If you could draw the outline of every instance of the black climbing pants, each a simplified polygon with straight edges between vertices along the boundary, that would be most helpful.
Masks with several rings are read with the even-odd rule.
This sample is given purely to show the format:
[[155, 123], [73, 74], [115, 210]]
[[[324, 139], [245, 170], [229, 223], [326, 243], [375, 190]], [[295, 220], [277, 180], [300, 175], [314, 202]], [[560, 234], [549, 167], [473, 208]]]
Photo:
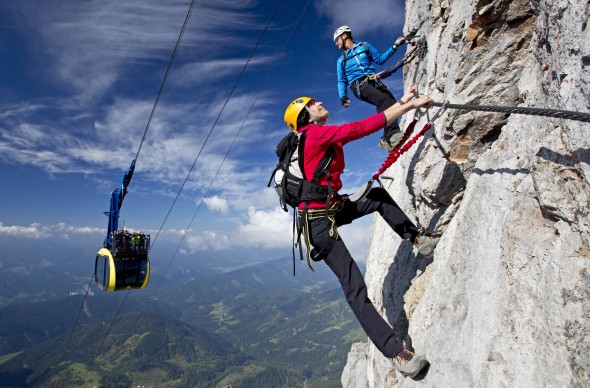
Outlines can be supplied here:
[[[325, 217], [309, 221], [309, 231], [311, 243], [318, 254], [318, 258], [322, 258], [338, 278], [348, 303], [369, 338], [385, 357], [392, 358], [403, 348], [401, 340], [387, 322], [377, 311], [367, 294], [367, 287], [361, 272], [344, 243], [340, 237], [334, 238], [329, 235], [331, 221]], [[337, 226], [348, 224], [354, 220], [363, 216], [377, 211], [387, 223], [401, 238], [413, 240], [419, 232], [415, 226], [394, 201], [386, 190], [382, 188], [372, 188], [365, 201], [356, 203], [346, 200], [341, 211], [336, 214], [335, 221]]]
[[[377, 111], [378, 112], [382, 112], [396, 103], [397, 101], [387, 87], [380, 81], [369, 80], [365, 78], [364, 80], [356, 81], [351, 84], [351, 88], [355, 96], [359, 99], [375, 106]], [[385, 128], [384, 129], [384, 138], [389, 140], [393, 134], [401, 131], [401, 130], [396, 120]]]

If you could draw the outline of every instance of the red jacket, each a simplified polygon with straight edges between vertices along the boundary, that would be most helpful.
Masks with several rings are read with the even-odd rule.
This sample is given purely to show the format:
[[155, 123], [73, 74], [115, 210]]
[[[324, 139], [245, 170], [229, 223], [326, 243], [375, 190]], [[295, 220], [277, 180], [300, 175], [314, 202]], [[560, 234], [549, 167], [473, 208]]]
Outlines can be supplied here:
[[[304, 159], [303, 163], [305, 176], [309, 182], [312, 178], [316, 169], [328, 148], [332, 145], [335, 151], [335, 155], [328, 169], [331, 175], [331, 184], [334, 191], [337, 192], [342, 188], [342, 182], [340, 177], [345, 167], [343, 145], [351, 141], [356, 140], [376, 132], [387, 125], [384, 113], [378, 113], [361, 121], [335, 126], [327, 125], [321, 126], [314, 123], [308, 125], [300, 129], [299, 132], [306, 132], [306, 137], [304, 151]], [[308, 208], [325, 208], [326, 204], [325, 201], [311, 201]], [[327, 177], [323, 174], [319, 182], [322, 185], [327, 186]], [[299, 204], [299, 209], [303, 209], [304, 204]]]

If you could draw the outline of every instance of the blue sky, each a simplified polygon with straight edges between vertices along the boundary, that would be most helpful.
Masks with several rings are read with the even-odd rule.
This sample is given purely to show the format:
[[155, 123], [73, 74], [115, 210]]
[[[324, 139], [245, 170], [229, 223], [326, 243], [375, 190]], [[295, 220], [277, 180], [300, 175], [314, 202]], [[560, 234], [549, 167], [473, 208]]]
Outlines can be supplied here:
[[[374, 113], [374, 108], [353, 98], [350, 109], [341, 109], [336, 86], [336, 63], [339, 53], [332, 41], [333, 30], [343, 23], [351, 26], [357, 39], [370, 41], [380, 51], [387, 49], [403, 31], [404, 9], [403, 1], [344, 1], [310, 0], [299, 24], [295, 24], [307, 2], [282, 1], [271, 24], [221, 115], [221, 110], [277, 4], [273, 1], [197, 1], [139, 156], [120, 219], [125, 227], [150, 233], [154, 238], [172, 207], [156, 243], [179, 244], [208, 187], [212, 185], [180, 248], [183, 256], [290, 256], [291, 218], [279, 208], [275, 191], [265, 187], [276, 161], [273, 148], [288, 131], [283, 121], [284, 108], [295, 98], [305, 94], [319, 99], [331, 111], [330, 124], [358, 120]], [[31, 241], [82, 240], [99, 250], [106, 233], [107, 219], [101, 212], [108, 210], [110, 194], [135, 156], [190, 1], [120, 0], [84, 1], [72, 0], [0, 2], [0, 181], [0, 237], [17, 245]], [[377, 147], [379, 133], [346, 146], [347, 170], [343, 176], [345, 192], [350, 192], [368, 179], [379, 167], [387, 154]], [[343, 235], [354, 254], [365, 255], [371, 217], [345, 229]], [[401, 72], [386, 80], [396, 96], [401, 96]], [[196, 163], [175, 205], [171, 206], [198, 154]], [[160, 251], [163, 260], [168, 260], [174, 251]], [[388, 64], [392, 64], [405, 52], [405, 46]], [[216, 180], [211, 181], [229, 151]]]

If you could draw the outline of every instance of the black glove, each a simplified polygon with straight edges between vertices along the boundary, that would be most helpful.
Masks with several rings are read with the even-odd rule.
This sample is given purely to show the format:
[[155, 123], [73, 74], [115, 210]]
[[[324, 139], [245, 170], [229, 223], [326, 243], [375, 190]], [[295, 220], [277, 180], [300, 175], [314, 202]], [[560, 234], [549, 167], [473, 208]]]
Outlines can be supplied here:
[[341, 99], [341, 103], [343, 107], [344, 106], [351, 101], [349, 99], [347, 96], [343, 96]]

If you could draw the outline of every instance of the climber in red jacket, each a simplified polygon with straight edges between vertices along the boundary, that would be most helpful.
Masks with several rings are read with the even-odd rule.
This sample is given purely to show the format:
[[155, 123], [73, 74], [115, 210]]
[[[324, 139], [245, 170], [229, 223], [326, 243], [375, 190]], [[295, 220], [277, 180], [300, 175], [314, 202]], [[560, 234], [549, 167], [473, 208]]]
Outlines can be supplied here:
[[322, 185], [328, 185], [329, 178], [334, 193], [326, 213], [326, 200], [311, 201], [304, 213], [304, 203], [299, 206], [303, 233], [307, 242], [313, 246], [311, 253], [316, 261], [323, 260], [338, 277], [348, 303], [367, 335], [378, 349], [387, 357], [392, 358], [395, 368], [406, 376], [414, 377], [428, 365], [428, 361], [424, 357], [404, 348], [401, 339], [387, 322], [380, 315], [367, 295], [367, 288], [362, 274], [338, 233], [338, 227], [370, 213], [378, 212], [388, 224], [401, 238], [411, 240], [425, 257], [431, 257], [439, 238], [422, 233], [418, 229], [383, 188], [372, 188], [364, 201], [353, 202], [337, 194], [343, 185], [340, 178], [345, 166], [343, 147], [346, 143], [367, 136], [396, 121], [398, 117], [411, 110], [427, 106], [431, 99], [427, 95], [414, 99], [413, 91], [418, 87], [413, 84], [408, 93], [392, 106], [361, 121], [335, 126], [326, 125], [329, 113], [322, 103], [307, 97], [298, 98], [289, 105], [285, 113], [285, 122], [293, 130], [306, 133], [303, 154], [303, 167], [306, 177], [313, 177], [316, 169], [329, 147], [334, 148], [334, 156], [328, 167], [329, 176], [323, 175], [318, 182]]

